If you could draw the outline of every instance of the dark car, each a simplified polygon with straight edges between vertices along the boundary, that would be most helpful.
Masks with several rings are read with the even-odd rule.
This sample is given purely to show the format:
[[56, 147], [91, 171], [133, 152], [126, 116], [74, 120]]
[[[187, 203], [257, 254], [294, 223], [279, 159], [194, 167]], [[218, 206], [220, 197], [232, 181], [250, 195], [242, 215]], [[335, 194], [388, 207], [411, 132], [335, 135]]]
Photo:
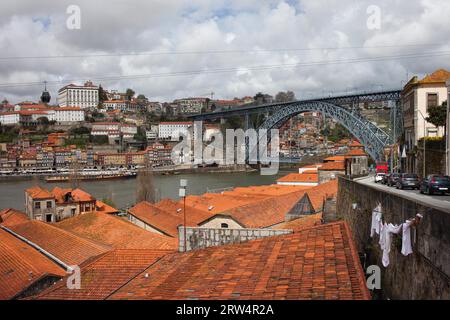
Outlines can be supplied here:
[[419, 189], [420, 187], [420, 183], [418, 175], [414, 174], [404, 173], [399, 175], [401, 176], [397, 179], [396, 186], [397, 189], [412, 188], [410, 189]]
[[388, 186], [392, 186], [396, 185], [396, 183], [399, 178], [400, 174], [396, 173], [391, 173], [393, 174], [390, 174], [387, 180], [387, 184]]
[[420, 185], [420, 192], [429, 194], [429, 195], [437, 193], [443, 194], [448, 193], [450, 192], [450, 179], [448, 176], [432, 174], [427, 176], [426, 179], [423, 179]]
[[384, 175], [381, 181], [381, 183], [386, 185], [388, 181], [390, 174], [386, 174], [385, 177]]

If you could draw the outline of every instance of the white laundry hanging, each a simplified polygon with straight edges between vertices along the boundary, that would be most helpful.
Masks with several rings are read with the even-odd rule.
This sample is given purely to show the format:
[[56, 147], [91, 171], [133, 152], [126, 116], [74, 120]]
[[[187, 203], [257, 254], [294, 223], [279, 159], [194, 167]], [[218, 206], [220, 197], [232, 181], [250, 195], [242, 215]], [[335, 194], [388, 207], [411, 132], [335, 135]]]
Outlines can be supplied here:
[[392, 234], [399, 234], [402, 229], [402, 225], [394, 225], [391, 223], [387, 224], [385, 224], [383, 230], [384, 236], [382, 250], [383, 250], [382, 263], [384, 267], [388, 266], [390, 262], [389, 255], [391, 247]]
[[382, 215], [382, 210], [380, 202], [374, 209], [372, 212], [372, 216], [371, 227], [370, 236], [373, 237], [375, 233], [380, 234], [380, 230]]
[[402, 224], [402, 246], [401, 253], [405, 256], [409, 255], [409, 254], [413, 253], [412, 249], [411, 240], [411, 226], [413, 222], [413, 220], [407, 220], [406, 222]]

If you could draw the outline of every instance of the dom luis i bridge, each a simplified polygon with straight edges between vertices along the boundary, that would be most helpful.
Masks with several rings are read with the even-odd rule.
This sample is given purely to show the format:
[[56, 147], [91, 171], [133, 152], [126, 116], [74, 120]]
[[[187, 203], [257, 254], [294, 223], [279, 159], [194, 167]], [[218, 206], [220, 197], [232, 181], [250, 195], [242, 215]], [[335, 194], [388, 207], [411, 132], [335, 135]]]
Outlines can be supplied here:
[[[275, 103], [260, 105], [256, 105], [194, 115], [189, 117], [195, 121], [216, 120], [239, 116], [245, 118], [245, 129], [252, 128], [252, 122], [250, 116], [256, 114], [263, 117], [262, 123], [256, 129], [268, 129], [279, 128], [287, 121], [291, 118], [301, 113], [308, 112], [318, 112], [333, 119], [344, 126], [355, 137], [363, 144], [367, 153], [375, 160], [382, 160], [384, 147], [393, 144], [402, 133], [402, 115], [400, 107], [400, 90], [391, 90], [387, 91], [365, 92], [354, 94], [330, 96], [311, 99], [280, 103]], [[367, 102], [386, 102], [390, 111], [390, 116], [391, 128], [388, 130], [383, 130], [376, 124], [366, 119], [361, 113], [361, 104]]]

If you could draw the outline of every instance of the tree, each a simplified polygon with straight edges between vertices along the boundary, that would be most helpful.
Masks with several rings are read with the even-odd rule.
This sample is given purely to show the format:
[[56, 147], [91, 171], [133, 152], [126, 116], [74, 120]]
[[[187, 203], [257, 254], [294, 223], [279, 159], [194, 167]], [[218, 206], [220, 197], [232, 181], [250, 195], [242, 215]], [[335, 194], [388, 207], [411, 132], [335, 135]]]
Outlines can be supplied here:
[[108, 100], [108, 97], [106, 91], [101, 87], [103, 86], [99, 85], [99, 107], [101, 107], [102, 106], [104, 101]]
[[447, 113], [447, 101], [445, 101], [439, 106], [433, 106], [428, 108], [428, 112], [429, 116], [425, 118], [427, 122], [431, 123], [437, 127], [444, 127], [444, 137], [446, 136], [446, 132], [447, 128], [446, 129]]
[[126, 91], [126, 97], [128, 98], [126, 99], [130, 101], [134, 96], [135, 95], [135, 91], [129, 88]]
[[280, 103], [287, 102], [295, 101], [296, 99], [295, 95], [292, 91], [288, 91], [284, 92], [281, 91], [280, 93], [279, 91], [275, 97], [275, 101]]
[[156, 190], [154, 184], [154, 178], [152, 170], [149, 168], [145, 168], [147, 169], [140, 170], [137, 175], [137, 193], [136, 198], [137, 202], [146, 201], [152, 203], [156, 202]]

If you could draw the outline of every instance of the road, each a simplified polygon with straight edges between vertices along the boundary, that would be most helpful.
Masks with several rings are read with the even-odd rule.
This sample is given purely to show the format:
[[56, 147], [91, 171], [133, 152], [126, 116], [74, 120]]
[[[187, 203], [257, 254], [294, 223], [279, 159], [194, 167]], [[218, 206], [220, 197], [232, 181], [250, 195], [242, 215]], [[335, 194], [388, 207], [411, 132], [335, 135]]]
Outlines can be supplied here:
[[417, 190], [412, 190], [406, 189], [402, 190], [379, 183], [374, 183], [374, 178], [371, 174], [370, 176], [361, 178], [355, 179], [357, 182], [391, 194], [397, 195], [419, 203], [424, 204], [428, 206], [443, 210], [450, 213], [450, 194], [442, 195], [433, 195], [431, 196], [422, 194]]

